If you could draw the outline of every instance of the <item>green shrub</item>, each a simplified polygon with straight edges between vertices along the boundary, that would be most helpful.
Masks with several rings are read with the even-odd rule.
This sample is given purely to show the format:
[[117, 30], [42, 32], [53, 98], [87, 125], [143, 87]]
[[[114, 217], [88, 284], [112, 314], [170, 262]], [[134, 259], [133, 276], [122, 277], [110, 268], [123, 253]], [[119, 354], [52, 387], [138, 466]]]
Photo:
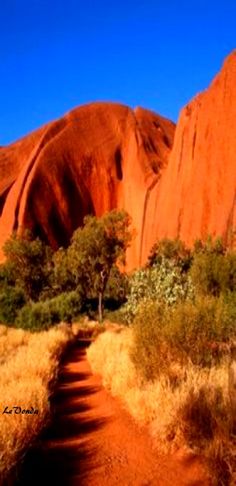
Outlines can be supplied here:
[[24, 293], [22, 289], [11, 287], [6, 285], [5, 288], [1, 290], [0, 295], [0, 322], [6, 323], [6, 324], [10, 323], [14, 323], [18, 312], [24, 305], [26, 302], [26, 298]]
[[54, 315], [58, 316], [58, 320], [61, 321], [71, 322], [73, 318], [77, 317], [80, 313], [82, 308], [83, 301], [81, 295], [77, 291], [73, 291], [69, 292], [65, 292], [47, 302], [51, 311]]
[[40, 238], [33, 239], [29, 232], [25, 232], [24, 235], [13, 234], [5, 243], [3, 249], [7, 261], [2, 265], [2, 269], [0, 272], [0, 281], [1, 279], [1, 274], [7, 281], [11, 281], [15, 285], [23, 289], [28, 299], [35, 301], [38, 300], [42, 291], [50, 286], [50, 280], [52, 272], [52, 249], [39, 239]]
[[234, 291], [236, 287], [236, 251], [226, 251], [219, 239], [214, 242], [210, 239], [205, 245], [200, 242], [196, 243], [192, 266], [190, 271], [193, 283], [199, 294], [208, 294], [218, 296], [222, 293], [225, 293], [229, 291]]
[[138, 306], [144, 301], [149, 300], [163, 302], [168, 305], [172, 305], [187, 298], [190, 299], [194, 297], [194, 291], [190, 277], [181, 271], [181, 270], [173, 261], [163, 258], [160, 264], [156, 265], [151, 268], [147, 268], [138, 270], [130, 277], [130, 292], [128, 296], [127, 301], [123, 309], [127, 322], [132, 322], [132, 321], [138, 310]]
[[169, 345], [176, 353], [178, 358], [182, 360], [189, 359], [195, 364], [204, 366], [211, 365], [211, 363], [218, 360], [223, 352], [227, 351], [227, 346], [222, 345], [229, 343], [231, 338], [235, 335], [235, 326], [236, 310], [227, 304], [223, 298], [215, 298], [205, 297], [196, 301], [195, 303], [187, 302], [178, 305], [171, 311], [170, 318], [166, 327], [165, 333]]
[[129, 279], [126, 273], [120, 271], [116, 265], [113, 265], [106, 286], [104, 297], [105, 302], [104, 303], [106, 307], [107, 302], [113, 302], [114, 306], [117, 307], [124, 303], [126, 301], [127, 295], [129, 291]]
[[182, 241], [177, 238], [172, 240], [167, 238], [157, 241], [151, 250], [148, 260], [148, 266], [152, 266], [157, 265], [162, 263], [163, 259], [166, 259], [173, 262], [175, 266], [178, 266], [183, 272], [188, 271], [191, 265], [192, 257], [192, 253], [185, 245]]
[[194, 365], [207, 366], [219, 361], [224, 354], [230, 352], [230, 341], [235, 335], [236, 307], [222, 298], [205, 297], [194, 302], [184, 301], [170, 307], [148, 301], [140, 306], [139, 310], [134, 322], [134, 345], [131, 353], [133, 361], [146, 379], [152, 380], [164, 372], [171, 377], [173, 362], [183, 364], [190, 360]]
[[73, 292], [64, 293], [52, 299], [40, 302], [28, 304], [23, 307], [19, 313], [16, 322], [17, 326], [25, 329], [29, 329], [33, 331], [47, 329], [54, 324], [61, 321], [71, 322], [73, 318], [77, 317], [81, 310], [82, 306], [81, 297], [76, 291], [71, 291]]
[[210, 254], [211, 253], [224, 255], [226, 253], [227, 249], [227, 248], [223, 242], [221, 237], [216, 237], [214, 238], [210, 235], [208, 235], [204, 241], [199, 239], [195, 240], [194, 245], [193, 256], [198, 253], [206, 253]]
[[131, 349], [131, 358], [142, 377], [146, 380], [153, 380], [166, 368], [167, 362], [166, 356], [167, 346], [163, 338], [163, 330], [165, 323], [165, 307], [162, 305], [152, 301], [147, 301], [140, 305], [138, 313], [133, 324], [134, 338], [134, 343]]
[[16, 327], [22, 328], [26, 330], [35, 331], [47, 330], [53, 324], [60, 321], [59, 316], [57, 312], [50, 307], [50, 301], [41, 302], [33, 303], [28, 304], [23, 307], [18, 314], [16, 321]]

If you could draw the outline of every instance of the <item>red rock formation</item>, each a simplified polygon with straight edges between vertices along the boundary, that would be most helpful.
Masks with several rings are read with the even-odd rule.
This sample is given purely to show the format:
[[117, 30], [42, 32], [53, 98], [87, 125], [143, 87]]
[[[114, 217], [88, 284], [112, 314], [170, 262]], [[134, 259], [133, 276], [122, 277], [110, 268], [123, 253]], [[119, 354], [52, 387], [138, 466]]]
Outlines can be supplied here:
[[143, 245], [148, 218], [150, 227], [152, 225], [147, 212], [150, 187], [154, 186], [167, 162], [169, 153], [173, 143], [174, 129], [173, 123], [149, 111], [139, 108], [134, 111], [122, 105], [103, 103], [96, 103], [75, 109], [56, 122], [52, 122], [9, 147], [0, 149], [0, 200], [2, 213], [0, 220], [0, 247], [14, 230], [18, 231], [28, 227], [33, 233], [42, 237], [55, 248], [67, 244], [74, 229], [82, 224], [84, 216], [88, 213], [99, 215], [114, 208], [125, 208], [132, 217], [137, 236], [128, 254], [128, 267], [131, 268], [144, 262], [143, 257], [150, 249], [151, 243], [146, 240], [145, 249]]
[[182, 111], [176, 129], [174, 145], [168, 165], [163, 173], [159, 186], [150, 194], [148, 212], [150, 220], [154, 220], [155, 224], [145, 228], [144, 248], [150, 243], [152, 235], [157, 238], [178, 236], [191, 246], [196, 238], [204, 238], [209, 234], [216, 236], [223, 236], [227, 242], [231, 243], [231, 231], [236, 229], [236, 50], [226, 60], [221, 71], [207, 90], [192, 100]]
[[98, 215], [117, 207], [126, 209], [132, 217], [137, 236], [128, 253], [128, 269], [145, 262], [152, 246], [157, 238], [178, 236], [190, 246], [196, 238], [204, 238], [207, 234], [223, 235], [229, 243], [231, 229], [236, 227], [236, 50], [226, 60], [222, 70], [205, 92], [197, 96], [183, 109], [178, 123], [173, 150], [174, 124], [166, 119], [140, 108], [133, 111], [127, 107], [117, 104], [97, 103], [78, 108], [57, 121], [49, 124], [18, 142], [0, 150], [0, 210], [2, 214], [0, 221], [0, 247], [13, 231], [28, 227], [37, 235], [44, 237], [54, 248], [67, 244], [74, 229], [82, 223], [85, 214], [90, 213]]

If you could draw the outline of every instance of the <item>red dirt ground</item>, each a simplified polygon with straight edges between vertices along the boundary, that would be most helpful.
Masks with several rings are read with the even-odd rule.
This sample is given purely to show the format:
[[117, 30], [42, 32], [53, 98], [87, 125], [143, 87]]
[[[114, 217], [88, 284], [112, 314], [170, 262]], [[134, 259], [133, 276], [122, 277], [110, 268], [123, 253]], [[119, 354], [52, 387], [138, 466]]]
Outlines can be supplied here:
[[52, 406], [54, 410], [53, 422], [38, 444], [27, 456], [19, 486], [32, 486], [52, 484], [59, 486], [170, 486], [201, 486], [209, 484], [205, 479], [198, 460], [194, 457], [182, 459], [162, 455], [155, 449], [147, 430], [138, 426], [122, 406], [118, 400], [113, 398], [102, 386], [100, 377], [92, 374], [86, 356], [86, 342], [80, 341], [77, 346], [70, 351], [69, 355], [62, 365], [59, 382]]

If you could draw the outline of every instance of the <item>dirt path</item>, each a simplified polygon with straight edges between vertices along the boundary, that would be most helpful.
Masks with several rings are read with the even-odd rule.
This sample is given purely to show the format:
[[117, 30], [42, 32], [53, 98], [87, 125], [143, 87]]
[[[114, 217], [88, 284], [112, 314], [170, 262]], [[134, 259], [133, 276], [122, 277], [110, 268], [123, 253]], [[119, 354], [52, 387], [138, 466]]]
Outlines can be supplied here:
[[92, 374], [86, 357], [86, 342], [80, 342], [69, 354], [68, 359], [63, 363], [57, 390], [53, 403], [55, 416], [52, 424], [38, 446], [27, 457], [20, 486], [34, 486], [52, 484], [58, 486], [139, 486], [198, 486], [207, 484], [201, 477], [199, 465], [194, 458], [184, 462], [171, 457], [161, 457], [154, 448], [151, 440], [146, 429], [138, 427], [130, 416], [122, 407], [118, 400], [111, 397], [101, 384], [101, 379], [97, 376]]

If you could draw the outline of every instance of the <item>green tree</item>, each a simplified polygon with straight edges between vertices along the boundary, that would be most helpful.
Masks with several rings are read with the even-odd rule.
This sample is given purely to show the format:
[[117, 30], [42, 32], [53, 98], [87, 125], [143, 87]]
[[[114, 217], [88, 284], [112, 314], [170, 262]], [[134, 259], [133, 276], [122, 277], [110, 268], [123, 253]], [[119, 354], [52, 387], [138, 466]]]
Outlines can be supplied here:
[[76, 289], [78, 285], [76, 277], [74, 273], [73, 269], [69, 263], [69, 252], [65, 248], [60, 248], [53, 254], [53, 274], [51, 279], [53, 290], [56, 295], [66, 292], [72, 291]]
[[52, 250], [38, 238], [33, 240], [28, 232], [21, 236], [14, 233], [6, 242], [3, 249], [6, 257], [6, 262], [2, 265], [1, 272], [2, 280], [4, 279], [8, 284], [13, 285], [24, 290], [25, 294], [29, 300], [38, 300], [41, 292], [46, 288], [50, 286], [50, 278], [52, 271]]
[[4, 289], [0, 289], [0, 321], [9, 324], [13, 324], [16, 318], [19, 311], [24, 305], [26, 303], [26, 299], [23, 290], [16, 287], [9, 286], [5, 286]]
[[120, 305], [125, 303], [130, 289], [129, 286], [129, 276], [125, 273], [121, 271], [116, 265], [113, 265], [107, 283], [105, 291], [104, 300], [109, 305], [116, 307], [120, 307]]
[[84, 222], [84, 226], [76, 230], [73, 235], [71, 244], [67, 251], [67, 263], [69, 271], [74, 277], [76, 285], [80, 287], [80, 291], [86, 295], [92, 297], [96, 296], [98, 299], [98, 308], [99, 320], [102, 321], [102, 306], [105, 289], [112, 269], [115, 264], [124, 265], [126, 250], [130, 243], [132, 237], [130, 229], [130, 216], [124, 211], [113, 210], [99, 218], [92, 216], [85, 217]]

